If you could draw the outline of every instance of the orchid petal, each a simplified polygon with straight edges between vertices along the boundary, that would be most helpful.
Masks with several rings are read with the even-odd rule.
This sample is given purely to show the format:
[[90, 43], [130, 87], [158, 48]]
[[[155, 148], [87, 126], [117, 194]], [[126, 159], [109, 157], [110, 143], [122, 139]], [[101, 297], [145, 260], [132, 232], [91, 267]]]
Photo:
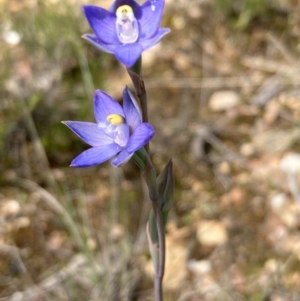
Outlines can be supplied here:
[[72, 167], [88, 167], [103, 163], [111, 158], [123, 149], [118, 145], [114, 143], [113, 143], [111, 144], [103, 145], [100, 147], [94, 147], [87, 150], [83, 152], [72, 161], [71, 166]]
[[116, 31], [115, 26], [116, 22], [116, 18], [115, 14], [100, 7], [90, 5], [83, 6], [83, 11], [90, 26], [98, 38], [105, 43], [110, 44], [118, 44], [119, 42]]
[[148, 39], [152, 37], [157, 31], [159, 27], [162, 17], [164, 6], [164, 1], [162, 0], [147, 0], [139, 9], [136, 14], [136, 17], [140, 25], [140, 40]]
[[134, 65], [139, 58], [142, 52], [142, 48], [139, 44], [135, 43], [130, 43], [132, 44], [124, 44], [119, 46], [114, 53], [117, 59], [121, 62], [128, 67], [130, 67]]
[[141, 123], [136, 129], [133, 133], [131, 137], [130, 137], [126, 148], [129, 153], [134, 152], [138, 150], [150, 141], [153, 136], [155, 132], [153, 127], [148, 123]]
[[97, 147], [113, 143], [113, 139], [107, 135], [99, 128], [97, 124], [88, 122], [72, 121], [64, 121], [63, 123], [69, 127], [75, 134], [88, 144], [94, 147]]
[[129, 126], [131, 134], [132, 133], [142, 121], [142, 115], [138, 104], [134, 96], [130, 90], [126, 87], [123, 92], [123, 107], [127, 123]]
[[100, 90], [96, 90], [94, 96], [94, 115], [97, 122], [98, 123], [105, 123], [107, 122], [106, 117], [112, 114], [117, 114], [122, 116], [125, 117], [124, 111], [119, 103], [109, 95], [106, 93]]
[[170, 29], [166, 28], [162, 28], [160, 29], [159, 29], [155, 36], [154, 35], [151, 39], [140, 41], [139, 42], [139, 43], [143, 49], [144, 50], [145, 50], [153, 46], [159, 42], [164, 36], [170, 32]]
[[86, 34], [81, 37], [97, 48], [102, 51], [109, 53], [114, 53], [118, 46], [117, 44], [107, 44], [98, 39], [96, 35], [90, 34]]
[[127, 163], [134, 153], [134, 152], [129, 153], [126, 149], [124, 149], [112, 160], [111, 164], [116, 167], [120, 166], [126, 163]]

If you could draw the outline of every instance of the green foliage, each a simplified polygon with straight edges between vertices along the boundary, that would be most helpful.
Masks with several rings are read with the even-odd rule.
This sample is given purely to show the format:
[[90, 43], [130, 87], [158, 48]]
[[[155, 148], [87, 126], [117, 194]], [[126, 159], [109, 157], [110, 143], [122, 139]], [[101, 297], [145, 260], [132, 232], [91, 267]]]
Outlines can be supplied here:
[[[32, 118], [47, 155], [54, 164], [69, 165], [69, 159], [79, 152], [83, 150], [85, 146], [75, 140], [75, 135], [66, 131], [65, 127], [61, 124], [60, 120], [80, 120], [93, 121], [93, 115], [91, 111], [92, 98], [95, 87], [104, 89], [104, 78], [111, 67], [113, 61], [99, 51], [94, 49], [81, 39], [81, 35], [89, 31], [88, 26], [82, 13], [80, 4], [75, 5], [69, 1], [59, 1], [55, 3], [48, 1], [38, 1], [34, 4], [25, 3], [12, 9], [8, 1], [0, 4], [0, 13], [1, 21], [4, 25], [0, 30], [0, 34], [7, 29], [15, 31], [20, 34], [21, 40], [19, 44], [12, 47], [4, 42], [2, 50], [0, 73], [0, 81], [13, 83], [14, 93], [1, 94], [0, 119], [0, 154], [5, 148], [4, 143], [14, 130], [18, 131], [20, 125], [26, 133], [26, 117], [22, 105], [26, 107]], [[66, 156], [67, 150], [71, 150], [73, 154]], [[44, 87], [38, 86], [37, 81], [41, 82]], [[17, 71], [21, 67], [24, 73]]]

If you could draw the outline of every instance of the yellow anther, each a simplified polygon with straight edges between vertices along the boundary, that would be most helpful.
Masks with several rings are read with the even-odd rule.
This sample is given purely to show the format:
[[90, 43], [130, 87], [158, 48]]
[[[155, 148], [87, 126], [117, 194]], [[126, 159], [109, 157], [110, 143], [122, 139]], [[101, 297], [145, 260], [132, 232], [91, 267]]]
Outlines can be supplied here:
[[124, 118], [120, 115], [116, 114], [111, 114], [107, 116], [107, 121], [113, 125], [119, 125], [123, 123], [124, 122]]
[[116, 15], [120, 17], [122, 16], [123, 17], [127, 17], [129, 13], [131, 16], [133, 13], [132, 8], [130, 6], [126, 5], [123, 5], [119, 7], [118, 8], [116, 12]]

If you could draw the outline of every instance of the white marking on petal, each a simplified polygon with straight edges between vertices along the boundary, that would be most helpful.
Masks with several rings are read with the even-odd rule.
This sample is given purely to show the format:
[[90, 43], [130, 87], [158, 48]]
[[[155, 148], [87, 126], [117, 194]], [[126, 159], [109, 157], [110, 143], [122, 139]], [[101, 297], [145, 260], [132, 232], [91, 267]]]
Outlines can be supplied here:
[[127, 145], [129, 138], [129, 126], [126, 124], [122, 124], [118, 126], [116, 126], [114, 133], [114, 142], [118, 144], [119, 146], [124, 147]]
[[116, 29], [118, 37], [120, 41], [121, 42], [125, 44], [129, 43], [133, 43], [137, 41], [139, 34], [138, 23], [134, 15], [133, 11], [131, 7], [127, 5], [123, 5], [118, 8], [116, 12]]
[[127, 145], [130, 134], [129, 126], [125, 123], [121, 123], [116, 125], [112, 124], [108, 121], [106, 122], [102, 122], [98, 123], [98, 127], [107, 135], [113, 139], [115, 143], [119, 145], [120, 147], [124, 147]]

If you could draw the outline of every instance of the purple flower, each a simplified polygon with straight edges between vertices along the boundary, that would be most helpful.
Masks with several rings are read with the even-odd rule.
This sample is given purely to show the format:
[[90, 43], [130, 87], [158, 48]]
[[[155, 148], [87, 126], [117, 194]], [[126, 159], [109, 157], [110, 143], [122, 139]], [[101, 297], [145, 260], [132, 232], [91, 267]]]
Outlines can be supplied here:
[[164, 0], [148, 0], [141, 6], [134, 0], [115, 0], [108, 11], [100, 7], [87, 5], [83, 6], [83, 10], [89, 24], [95, 34], [87, 34], [82, 37], [101, 50], [109, 53], [113, 53], [117, 59], [128, 67], [131, 67], [138, 59], [143, 51], [151, 47], [160, 41], [163, 36], [171, 31], [167, 28], [159, 28], [162, 17], [164, 6]]
[[75, 121], [63, 121], [67, 126], [84, 141], [93, 147], [83, 152], [72, 161], [71, 166], [76, 167], [87, 167], [96, 165], [104, 162], [114, 157], [112, 161], [112, 166], [120, 166], [127, 162], [137, 150], [141, 148], [150, 141], [154, 134], [154, 128], [148, 123], [143, 123], [140, 110], [130, 90], [126, 87], [123, 92], [123, 109], [119, 103], [106, 93], [100, 90], [96, 90], [94, 96], [94, 114], [96, 123]]

